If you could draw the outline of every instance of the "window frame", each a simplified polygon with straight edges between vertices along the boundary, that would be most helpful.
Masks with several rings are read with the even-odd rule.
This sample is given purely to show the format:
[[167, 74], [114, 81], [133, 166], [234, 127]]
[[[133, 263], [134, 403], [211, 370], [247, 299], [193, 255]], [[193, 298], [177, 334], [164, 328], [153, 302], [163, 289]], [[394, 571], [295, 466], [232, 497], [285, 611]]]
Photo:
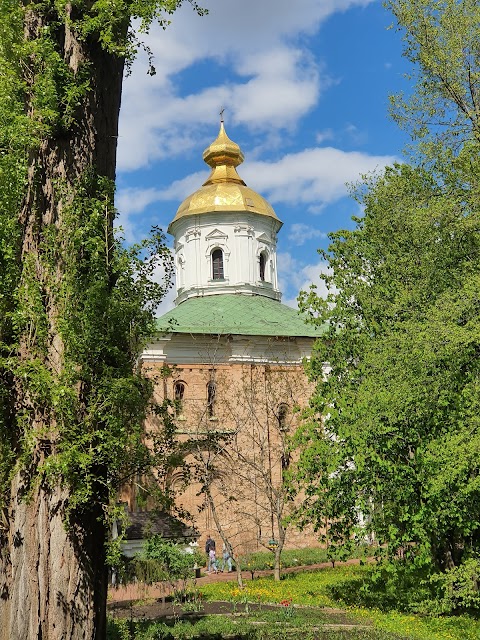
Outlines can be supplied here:
[[220, 281], [225, 279], [224, 263], [224, 253], [222, 249], [217, 247], [212, 250], [211, 255], [211, 270], [212, 280], [216, 281]]

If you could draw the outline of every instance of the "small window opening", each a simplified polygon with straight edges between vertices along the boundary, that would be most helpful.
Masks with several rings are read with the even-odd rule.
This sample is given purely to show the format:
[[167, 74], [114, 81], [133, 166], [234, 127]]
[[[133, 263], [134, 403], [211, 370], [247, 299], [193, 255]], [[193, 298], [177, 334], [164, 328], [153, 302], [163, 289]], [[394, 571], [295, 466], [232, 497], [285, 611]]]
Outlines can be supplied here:
[[213, 418], [215, 415], [215, 409], [216, 389], [216, 385], [214, 381], [210, 381], [207, 385], [207, 413], [209, 418]]
[[281, 463], [282, 471], [286, 471], [289, 468], [291, 460], [291, 454], [288, 452], [284, 452], [281, 456]]
[[179, 381], [174, 384], [174, 397], [177, 416], [181, 414], [183, 409], [183, 404], [185, 389], [185, 384]]
[[265, 270], [266, 262], [265, 255], [263, 252], [260, 254], [259, 261], [260, 279], [261, 281], [265, 281]]
[[278, 426], [280, 431], [284, 432], [288, 430], [287, 419], [288, 409], [288, 405], [284, 403], [279, 405], [277, 414]]
[[224, 279], [223, 257], [223, 253], [221, 249], [215, 249], [212, 253], [212, 276], [214, 280]]

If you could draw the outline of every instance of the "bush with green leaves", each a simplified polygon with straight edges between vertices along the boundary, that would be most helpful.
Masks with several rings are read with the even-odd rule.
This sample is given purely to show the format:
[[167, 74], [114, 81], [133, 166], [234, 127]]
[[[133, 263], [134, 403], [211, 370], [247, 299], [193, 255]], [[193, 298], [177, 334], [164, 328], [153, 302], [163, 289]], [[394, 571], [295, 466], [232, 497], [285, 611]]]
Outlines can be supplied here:
[[454, 614], [472, 614], [477, 616], [480, 611], [480, 559], [470, 558], [460, 565], [446, 572], [434, 572], [426, 557], [424, 562], [399, 560], [393, 561], [383, 561], [368, 568], [365, 573], [331, 585], [328, 590], [332, 597], [349, 605], [373, 607], [383, 611], [393, 610], [433, 615]]
[[439, 595], [436, 600], [422, 602], [419, 608], [421, 612], [440, 614], [467, 613], [478, 616], [480, 612], [480, 560], [477, 556], [468, 559], [459, 566], [441, 574], [435, 574], [430, 581], [434, 584]]
[[200, 552], [196, 551], [192, 553], [186, 552], [180, 545], [167, 541], [160, 535], [154, 535], [146, 540], [143, 552], [130, 561], [128, 569], [129, 580], [136, 579], [147, 584], [152, 584], [158, 582], [166, 582], [175, 583], [180, 580], [185, 582], [194, 576], [194, 568], [203, 564], [204, 558]]
[[328, 588], [329, 592], [334, 599], [349, 605], [363, 606], [376, 608], [382, 611], [396, 610], [401, 611], [418, 611], [421, 603], [436, 598], [436, 592], [435, 586], [431, 581], [431, 568], [427, 562], [422, 567], [417, 563], [398, 560], [396, 561], [383, 561], [369, 567], [366, 572], [353, 579], [348, 578], [344, 581], [333, 584]]

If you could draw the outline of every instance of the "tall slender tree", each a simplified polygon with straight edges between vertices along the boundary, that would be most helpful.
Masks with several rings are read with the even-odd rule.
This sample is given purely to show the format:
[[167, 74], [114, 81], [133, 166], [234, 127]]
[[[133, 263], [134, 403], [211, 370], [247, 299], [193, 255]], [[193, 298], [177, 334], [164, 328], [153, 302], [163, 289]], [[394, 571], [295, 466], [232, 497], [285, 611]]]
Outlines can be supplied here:
[[182, 0], [101, 0], [57, 1], [0, 0], [0, 319], [1, 431], [0, 458], [2, 514], [0, 572], [0, 637], [6, 640], [104, 638], [106, 630], [106, 541], [108, 534], [108, 513], [118, 482], [136, 465], [145, 463], [146, 453], [140, 442], [142, 420], [151, 388], [133, 368], [143, 337], [152, 329], [153, 308], [163, 293], [165, 285], [155, 285], [150, 277], [157, 259], [168, 265], [167, 252], [158, 233], [141, 247], [125, 252], [113, 235], [113, 201], [119, 109], [125, 63], [133, 58], [137, 45], [131, 22], [138, 19], [146, 29], [154, 20], [166, 27], [168, 16], [182, 4]]

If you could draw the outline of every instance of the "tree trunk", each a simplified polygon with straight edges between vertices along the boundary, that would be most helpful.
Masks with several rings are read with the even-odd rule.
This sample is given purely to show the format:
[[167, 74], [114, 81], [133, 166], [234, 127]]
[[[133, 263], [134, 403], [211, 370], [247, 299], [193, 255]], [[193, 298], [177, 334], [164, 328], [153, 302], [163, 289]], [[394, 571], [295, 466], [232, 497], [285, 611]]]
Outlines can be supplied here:
[[[104, 508], [108, 497], [104, 487], [98, 492], [96, 502], [83, 512], [73, 511], [68, 530], [64, 522], [69, 500], [68, 484], [59, 482], [49, 487], [38, 472], [39, 467], [56, 449], [61, 436], [52, 411], [33, 404], [20, 379], [15, 382], [16, 410], [28, 416], [30, 436], [34, 438], [33, 455], [13, 477], [6, 506], [6, 519], [1, 535], [0, 581], [0, 639], [5, 640], [100, 640], [105, 638], [107, 575], [105, 564], [105, 540]], [[103, 51], [96, 41], [78, 40], [66, 21], [60, 29], [50, 14], [42, 14], [40, 9], [25, 13], [24, 38], [34, 40], [46, 29], [56, 34], [55, 46], [74, 75], [89, 63], [90, 87], [83, 97], [70, 128], [55, 134], [50, 133], [31, 154], [26, 194], [20, 218], [23, 230], [21, 253], [22, 265], [27, 257], [33, 261], [47, 324], [47, 351], [42, 353], [43, 364], [57, 380], [64, 367], [64, 346], [58, 326], [59, 313], [54, 286], [42, 260], [43, 240], [47, 225], [62, 229], [62, 213], [68, 192], [87, 171], [114, 180], [118, 124], [124, 60]], [[33, 96], [38, 68], [25, 68], [26, 109], [30, 117], [36, 118]], [[23, 335], [20, 340], [18, 356], [21, 362], [33, 361], [41, 352], [32, 341], [32, 336]], [[60, 282], [69, 267], [60, 260], [56, 268], [55, 279]], [[81, 406], [88, 406], [88, 396], [80, 383], [77, 390]], [[24, 435], [21, 427], [12, 425], [16, 430], [17, 455]], [[108, 233], [112, 232], [113, 219], [108, 219], [106, 225]]]
[[235, 563], [236, 571], [236, 575], [237, 583], [240, 589], [243, 589], [244, 586], [240, 558], [236, 554], [233, 558]]
[[282, 522], [282, 511], [283, 510], [279, 509], [276, 514], [278, 531], [279, 536], [278, 545], [274, 552], [274, 581], [280, 581], [281, 577], [281, 555], [284, 547], [286, 536], [286, 532], [284, 528]]
[[277, 548], [274, 553], [274, 580], [276, 581], [280, 581], [281, 577], [281, 569], [280, 565], [281, 551]]
[[0, 629], [0, 640], [23, 640], [98, 639], [106, 637], [106, 612], [107, 580], [105, 561], [104, 532], [102, 522], [92, 510], [80, 525], [72, 522], [68, 534], [63, 520], [64, 507], [69, 498], [67, 492], [59, 488], [39, 487], [28, 501], [23, 498], [21, 474], [17, 474], [12, 484], [12, 499], [9, 536], [5, 547], [2, 540], [3, 556], [3, 568], [1, 580], [1, 603], [2, 623]]

